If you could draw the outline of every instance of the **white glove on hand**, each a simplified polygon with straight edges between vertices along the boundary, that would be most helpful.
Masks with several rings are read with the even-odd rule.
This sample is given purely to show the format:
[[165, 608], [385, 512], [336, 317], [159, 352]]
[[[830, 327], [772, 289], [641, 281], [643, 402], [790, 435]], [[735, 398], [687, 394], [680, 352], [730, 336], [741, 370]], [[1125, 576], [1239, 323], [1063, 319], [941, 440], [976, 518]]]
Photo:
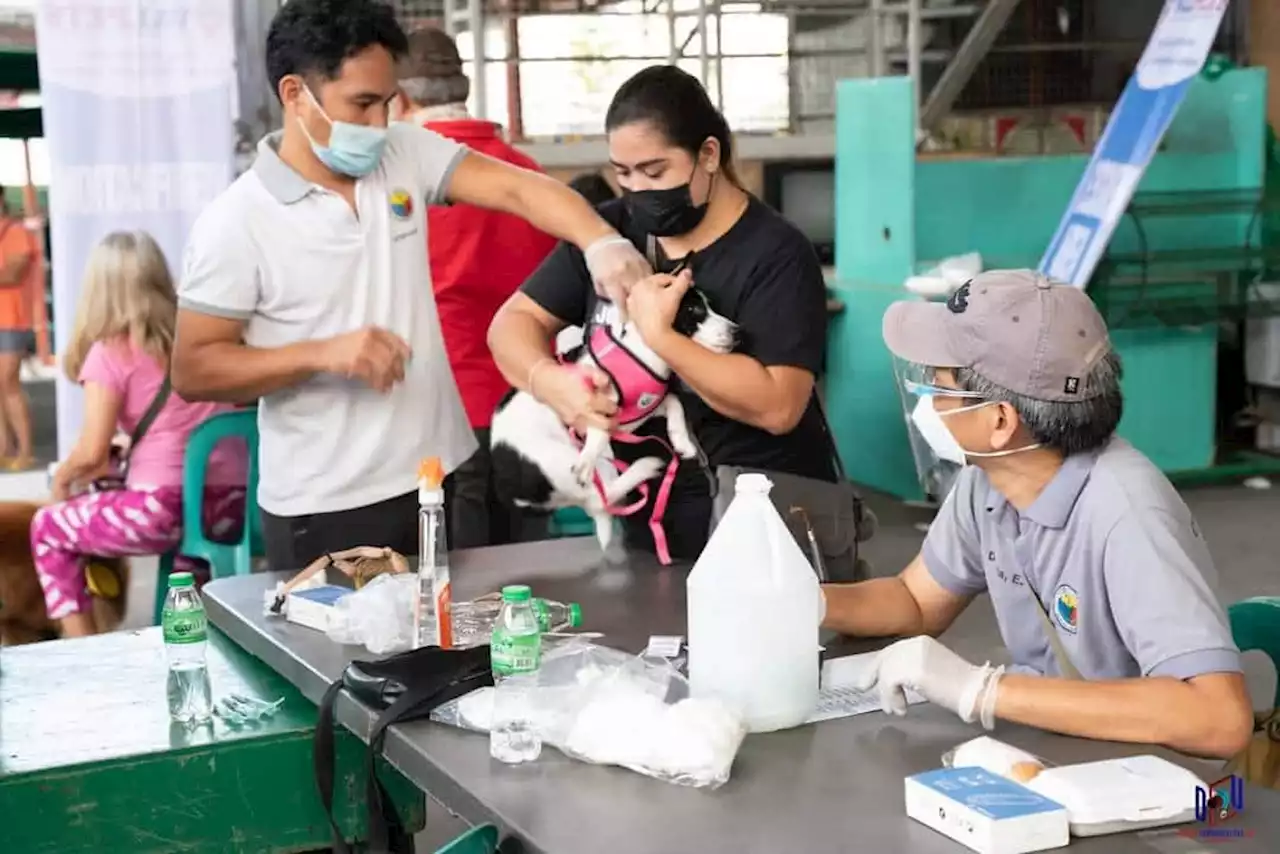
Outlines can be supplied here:
[[630, 241], [618, 234], [614, 234], [597, 239], [584, 250], [584, 259], [598, 294], [609, 299], [617, 309], [621, 323], [627, 322], [626, 307], [628, 293], [633, 284], [652, 275], [653, 271], [645, 258]]
[[883, 712], [904, 716], [908, 705], [904, 689], [913, 688], [931, 702], [949, 709], [969, 724], [980, 717], [985, 728], [991, 729], [994, 724], [995, 687], [1004, 667], [993, 669], [990, 665], [974, 666], [931, 637], [919, 636], [893, 643], [878, 654], [873, 664], [855, 687], [862, 692], [877, 686]]

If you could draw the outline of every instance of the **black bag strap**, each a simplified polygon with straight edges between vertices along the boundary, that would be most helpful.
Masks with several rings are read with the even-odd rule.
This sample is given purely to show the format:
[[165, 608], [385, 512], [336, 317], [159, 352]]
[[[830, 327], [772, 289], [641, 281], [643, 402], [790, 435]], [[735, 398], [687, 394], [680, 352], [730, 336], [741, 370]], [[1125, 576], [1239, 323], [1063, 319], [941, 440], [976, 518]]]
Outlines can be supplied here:
[[171, 377], [166, 373], [160, 387], [130, 434], [128, 448], [121, 459], [120, 466], [122, 476], [127, 474], [130, 458], [134, 450], [145, 436], [165, 405], [171, 393]]
[[[449, 681], [433, 680], [407, 685], [399, 697], [382, 711], [370, 732], [365, 759], [366, 782], [367, 850], [371, 854], [415, 854], [413, 836], [405, 830], [388, 792], [377, 774], [377, 758], [382, 754], [386, 731], [393, 724], [425, 717], [434, 708], [480, 687], [493, 684], [486, 648], [485, 655], [473, 654]], [[345, 841], [333, 815], [333, 800], [335, 780], [335, 708], [338, 697], [345, 685], [340, 678], [328, 688], [320, 703], [313, 743], [313, 764], [317, 786], [333, 835], [333, 854], [353, 854], [353, 848]], [[383, 670], [394, 670], [409, 663], [404, 657], [423, 652], [416, 650], [379, 663], [358, 662], [374, 671], [374, 664], [383, 664]]]
[[847, 481], [848, 477], [826, 414], [826, 410], [822, 403], [820, 396], [815, 388], [813, 395], [813, 401], [818, 413], [825, 438], [828, 445], [828, 449], [837, 475], [840, 481]]
[[335, 724], [334, 720], [336, 700], [343, 686], [340, 680], [333, 683], [326, 691], [319, 705], [313, 744], [313, 767], [321, 801], [333, 834], [333, 854], [353, 854], [333, 816], [333, 799], [335, 776]]

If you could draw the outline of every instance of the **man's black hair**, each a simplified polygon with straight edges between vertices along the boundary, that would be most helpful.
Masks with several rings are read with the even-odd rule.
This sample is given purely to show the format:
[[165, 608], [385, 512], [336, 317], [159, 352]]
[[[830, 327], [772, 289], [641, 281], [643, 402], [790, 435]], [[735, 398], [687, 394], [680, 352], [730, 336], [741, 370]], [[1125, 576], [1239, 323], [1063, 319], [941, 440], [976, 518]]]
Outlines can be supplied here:
[[397, 61], [407, 52], [408, 38], [396, 18], [394, 10], [389, 4], [375, 0], [288, 0], [275, 15], [268, 30], [266, 42], [266, 66], [270, 84], [279, 98], [279, 81], [288, 74], [318, 75], [330, 81], [336, 77], [343, 62], [372, 45], [382, 45]]

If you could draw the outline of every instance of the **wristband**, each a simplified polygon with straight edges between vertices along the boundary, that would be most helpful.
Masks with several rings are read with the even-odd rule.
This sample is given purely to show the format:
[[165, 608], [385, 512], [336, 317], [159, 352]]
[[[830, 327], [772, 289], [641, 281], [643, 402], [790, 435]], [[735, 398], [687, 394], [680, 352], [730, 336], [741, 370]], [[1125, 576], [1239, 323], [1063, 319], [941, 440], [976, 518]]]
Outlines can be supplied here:
[[543, 357], [532, 366], [529, 370], [526, 383], [527, 389], [530, 395], [540, 402], [542, 401], [537, 394], [534, 385], [536, 377], [539, 369], [549, 364], [554, 365], [559, 363], [549, 357]]
[[610, 245], [621, 244], [626, 244], [634, 249], [634, 245], [626, 238], [616, 233], [609, 236], [605, 236], [597, 239], [590, 244], [583, 250], [584, 260], [589, 263], [592, 254]]

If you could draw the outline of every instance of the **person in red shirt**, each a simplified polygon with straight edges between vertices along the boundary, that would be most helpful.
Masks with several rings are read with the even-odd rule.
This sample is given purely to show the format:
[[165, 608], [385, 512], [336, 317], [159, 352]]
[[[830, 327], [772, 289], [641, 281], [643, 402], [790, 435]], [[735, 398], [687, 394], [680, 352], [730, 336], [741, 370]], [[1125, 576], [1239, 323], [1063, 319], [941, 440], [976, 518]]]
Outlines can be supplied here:
[[[496, 312], [555, 247], [558, 241], [517, 217], [464, 204], [430, 207], [427, 216], [427, 237], [432, 283], [446, 350], [471, 425], [481, 447], [471, 459], [452, 473], [446, 484], [450, 544], [458, 549], [538, 539], [548, 530], [546, 516], [502, 505], [493, 495], [488, 430], [493, 412], [510, 387], [495, 364], [486, 342], [487, 329]], [[417, 123], [490, 157], [528, 169], [542, 171], [537, 163], [505, 142], [498, 124], [470, 117], [465, 104], [471, 88], [453, 39], [438, 28], [426, 27], [409, 34], [409, 50], [399, 70], [401, 93], [399, 108], [401, 120]]]

